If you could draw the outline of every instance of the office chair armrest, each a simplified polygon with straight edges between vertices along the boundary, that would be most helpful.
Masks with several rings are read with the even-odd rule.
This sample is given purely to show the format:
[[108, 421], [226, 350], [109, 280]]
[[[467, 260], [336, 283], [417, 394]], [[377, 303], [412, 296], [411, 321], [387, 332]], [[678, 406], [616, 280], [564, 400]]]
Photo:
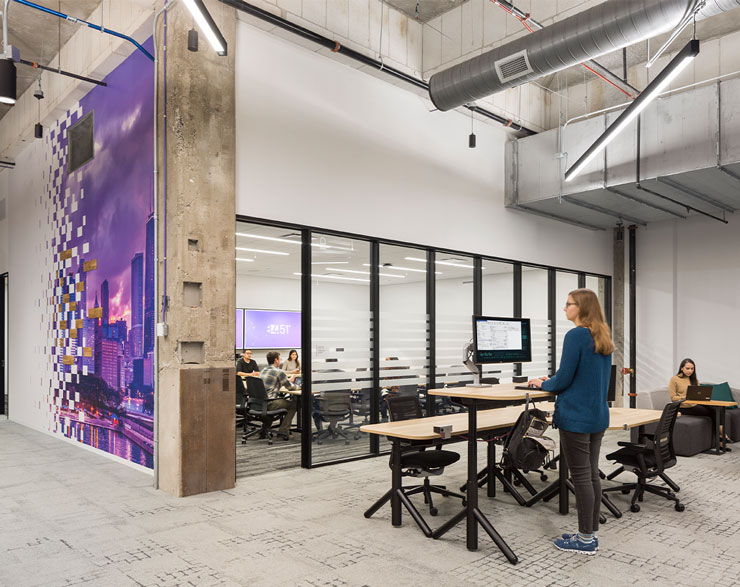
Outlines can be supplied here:
[[646, 439], [652, 441], [654, 441], [655, 437], [655, 434], [651, 433], [644, 433], [638, 435], [638, 440]]
[[630, 448], [638, 450], [647, 450], [647, 446], [643, 444], [628, 442], [621, 441], [617, 443], [619, 447], [620, 446]]

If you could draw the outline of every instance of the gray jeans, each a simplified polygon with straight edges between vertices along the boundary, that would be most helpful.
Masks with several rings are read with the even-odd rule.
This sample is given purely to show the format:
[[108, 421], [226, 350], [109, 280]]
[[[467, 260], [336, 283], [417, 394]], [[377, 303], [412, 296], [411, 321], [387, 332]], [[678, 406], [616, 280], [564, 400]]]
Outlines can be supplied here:
[[573, 484], [575, 489], [576, 503], [578, 514], [579, 532], [589, 534], [598, 531], [601, 500], [601, 487], [598, 464], [600, 450], [604, 432], [590, 434], [586, 433], [575, 433], [559, 429], [560, 440]]

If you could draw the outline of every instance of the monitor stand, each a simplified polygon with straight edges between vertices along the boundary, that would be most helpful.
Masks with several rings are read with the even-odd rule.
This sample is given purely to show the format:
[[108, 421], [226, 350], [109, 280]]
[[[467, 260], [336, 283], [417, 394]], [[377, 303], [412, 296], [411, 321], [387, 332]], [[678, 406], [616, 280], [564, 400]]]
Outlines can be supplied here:
[[491, 384], [481, 383], [480, 378], [481, 380], [480, 374], [478, 374], [480, 373], [474, 374], [474, 382], [471, 384], [467, 384], [466, 387], [473, 388], [484, 388], [493, 387], [493, 385]]

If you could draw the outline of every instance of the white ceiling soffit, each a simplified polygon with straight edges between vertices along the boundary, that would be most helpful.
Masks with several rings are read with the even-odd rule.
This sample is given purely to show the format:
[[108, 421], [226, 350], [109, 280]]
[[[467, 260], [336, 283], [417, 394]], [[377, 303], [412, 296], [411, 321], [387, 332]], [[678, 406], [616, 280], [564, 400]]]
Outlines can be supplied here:
[[508, 143], [506, 154], [507, 206], [596, 229], [613, 228], [617, 223], [640, 224], [699, 215], [711, 217], [721, 221], [740, 208], [740, 101], [732, 98], [740, 94], [740, 78], [699, 87], [656, 100], [641, 115], [639, 171], [637, 161], [637, 125], [634, 124], [609, 144], [603, 156], [596, 157], [573, 182], [561, 184], [564, 168], [580, 157], [620, 112], [604, 114], [569, 125], [563, 131], [563, 150], [568, 156], [564, 159], [557, 158], [559, 128]]

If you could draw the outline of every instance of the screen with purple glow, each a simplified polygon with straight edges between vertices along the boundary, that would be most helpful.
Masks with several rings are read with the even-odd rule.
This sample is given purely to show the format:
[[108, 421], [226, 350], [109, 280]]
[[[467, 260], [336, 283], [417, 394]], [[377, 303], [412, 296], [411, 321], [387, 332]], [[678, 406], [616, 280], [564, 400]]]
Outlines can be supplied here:
[[235, 349], [243, 349], [244, 341], [244, 311], [241, 309], [236, 309], [236, 339]]
[[300, 348], [301, 344], [301, 312], [280, 311], [244, 310], [245, 327], [244, 334], [244, 344], [246, 348], [259, 349]]

